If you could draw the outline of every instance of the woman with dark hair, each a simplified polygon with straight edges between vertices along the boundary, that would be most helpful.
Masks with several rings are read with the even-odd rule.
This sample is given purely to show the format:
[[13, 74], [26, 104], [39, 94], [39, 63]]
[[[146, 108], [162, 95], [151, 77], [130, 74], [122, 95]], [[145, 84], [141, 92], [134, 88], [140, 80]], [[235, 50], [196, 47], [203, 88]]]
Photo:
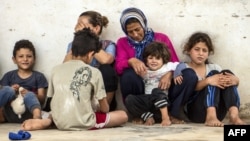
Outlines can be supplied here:
[[[122, 29], [126, 36], [119, 38], [117, 42], [116, 57], [115, 67], [116, 71], [120, 77], [120, 82], [121, 92], [124, 100], [130, 94], [137, 95], [145, 93], [144, 88], [144, 83], [140, 75], [146, 72], [146, 65], [144, 64], [142, 54], [145, 47], [151, 42], [156, 41], [164, 43], [170, 52], [171, 56], [170, 61], [173, 62], [178, 62], [179, 60], [177, 56], [173, 46], [168, 36], [162, 33], [155, 32], [147, 26], [147, 20], [143, 12], [139, 9], [132, 7], [124, 10], [120, 18], [120, 22]], [[171, 71], [162, 76], [159, 83], [159, 89], [166, 89], [170, 87], [173, 72]]]
[[[93, 59], [90, 65], [95, 67], [99, 69], [101, 71], [103, 78], [105, 86], [105, 88], [107, 96], [108, 103], [110, 104], [110, 110], [112, 111], [116, 109], [116, 105], [115, 92], [117, 90], [118, 84], [118, 78], [113, 66], [115, 59], [116, 46], [114, 42], [110, 40], [99, 40], [102, 44], [102, 50], [95, 54]], [[103, 28], [107, 27], [109, 21], [107, 17], [102, 15], [98, 12], [94, 11], [86, 11], [82, 13], [81, 13], [77, 21], [77, 23], [75, 27], [75, 32], [82, 30], [84, 28], [88, 28], [97, 35], [100, 36], [103, 30]], [[67, 54], [65, 57], [64, 62], [65, 62], [72, 59], [71, 49], [72, 47], [72, 42], [68, 44]]]

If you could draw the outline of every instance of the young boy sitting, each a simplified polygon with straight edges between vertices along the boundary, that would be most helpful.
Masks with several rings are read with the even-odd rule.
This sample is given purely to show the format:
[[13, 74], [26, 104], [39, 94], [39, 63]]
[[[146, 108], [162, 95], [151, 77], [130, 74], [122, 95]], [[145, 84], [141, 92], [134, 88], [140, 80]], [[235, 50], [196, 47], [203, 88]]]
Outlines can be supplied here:
[[[51, 111], [49, 117], [44, 119], [34, 119], [26, 120], [22, 125], [22, 130], [36, 130], [48, 128], [52, 124], [52, 120], [56, 127], [61, 130], [72, 130], [95, 129], [101, 128], [118, 126], [127, 122], [128, 118], [125, 111], [117, 111], [109, 112], [109, 105], [106, 98], [106, 94], [105, 90], [102, 76], [99, 70], [89, 65], [93, 58], [94, 54], [98, 52], [101, 48], [98, 37], [88, 29], [83, 29], [83, 30], [76, 32], [72, 45], [72, 60], [70, 60], [53, 68], [49, 84], [48, 91], [48, 97], [52, 97], [51, 104]], [[98, 100], [98, 104], [97, 108], [93, 108], [92, 103], [93, 100]]]

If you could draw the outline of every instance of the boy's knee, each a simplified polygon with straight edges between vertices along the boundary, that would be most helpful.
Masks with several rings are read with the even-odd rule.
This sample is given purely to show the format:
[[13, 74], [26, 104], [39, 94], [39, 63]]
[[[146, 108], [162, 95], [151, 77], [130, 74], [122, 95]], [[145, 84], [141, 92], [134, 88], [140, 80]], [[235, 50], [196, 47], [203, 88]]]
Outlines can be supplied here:
[[130, 105], [131, 105], [132, 102], [134, 98], [133, 99], [134, 95], [128, 95], [125, 99], [124, 103], [126, 107]]
[[10, 95], [15, 95], [15, 91], [12, 87], [6, 86], [2, 86], [1, 90], [5, 93], [12, 94]]
[[24, 100], [27, 99], [33, 98], [37, 96], [32, 92], [27, 92], [24, 96]]

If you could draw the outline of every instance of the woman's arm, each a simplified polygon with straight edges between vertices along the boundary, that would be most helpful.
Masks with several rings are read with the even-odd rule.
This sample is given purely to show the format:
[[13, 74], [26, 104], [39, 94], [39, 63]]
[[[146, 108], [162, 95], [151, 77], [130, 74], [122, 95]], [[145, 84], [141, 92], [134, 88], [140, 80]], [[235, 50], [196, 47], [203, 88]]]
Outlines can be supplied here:
[[101, 64], [112, 64], [114, 61], [114, 56], [111, 54], [106, 52], [102, 49], [97, 53], [95, 53], [94, 58]]
[[115, 69], [119, 76], [120, 75], [121, 75], [125, 69], [130, 67], [128, 63], [128, 60], [131, 58], [135, 57], [135, 53], [132, 47], [130, 46], [129, 45], [127, 40], [124, 36], [123, 38], [121, 38], [117, 41], [115, 62]]

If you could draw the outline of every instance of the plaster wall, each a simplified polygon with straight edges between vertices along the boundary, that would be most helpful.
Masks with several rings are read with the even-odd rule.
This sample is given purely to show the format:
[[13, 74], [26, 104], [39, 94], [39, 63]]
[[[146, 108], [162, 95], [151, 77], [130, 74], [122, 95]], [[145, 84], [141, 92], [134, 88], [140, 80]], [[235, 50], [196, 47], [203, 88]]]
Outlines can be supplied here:
[[12, 52], [15, 42], [21, 39], [29, 39], [35, 45], [37, 53], [37, 59], [35, 69], [44, 73], [49, 80], [51, 68], [62, 62], [66, 51], [67, 45], [72, 40], [75, 24], [80, 13], [87, 10], [94, 10], [98, 11], [109, 18], [109, 26], [103, 31], [102, 38], [109, 39], [116, 41], [120, 36], [124, 36], [120, 26], [119, 19], [122, 10], [131, 6], [137, 7], [143, 10], [148, 19], [148, 25], [155, 31], [159, 31], [167, 34], [171, 39], [180, 59], [185, 61], [186, 57], [182, 53], [182, 45], [191, 34], [196, 31], [203, 31], [210, 34], [216, 47], [215, 55], [211, 56], [211, 61], [219, 64], [224, 68], [230, 68], [240, 79], [239, 91], [241, 98], [241, 116], [250, 117], [250, 93], [249, 93], [250, 67], [249, 63], [250, 57], [250, 2], [247, 0], [165, 0], [158, 1], [152, 0], [61, 0], [24, 0], [20, 1], [14, 0], [0, 0], [0, 15], [1, 19], [0, 26], [0, 76], [12, 69], [16, 69], [16, 65], [12, 61]]

